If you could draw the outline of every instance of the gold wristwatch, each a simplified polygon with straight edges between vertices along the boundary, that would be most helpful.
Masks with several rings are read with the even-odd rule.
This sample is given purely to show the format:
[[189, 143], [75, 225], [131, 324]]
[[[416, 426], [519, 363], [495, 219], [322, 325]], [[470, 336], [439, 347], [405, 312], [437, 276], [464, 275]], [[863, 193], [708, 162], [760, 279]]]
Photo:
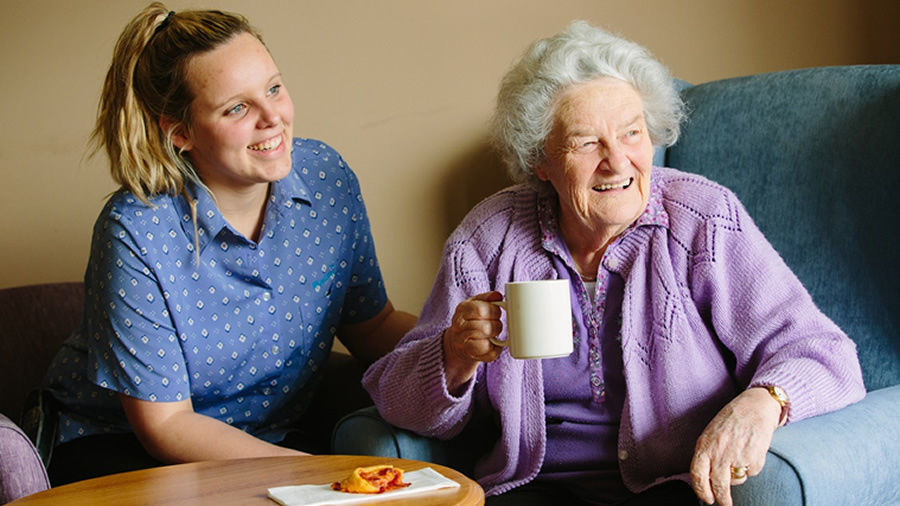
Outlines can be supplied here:
[[781, 413], [779, 417], [778, 426], [780, 427], [784, 425], [787, 421], [790, 405], [790, 400], [786, 393], [781, 387], [773, 385], [764, 385], [764, 387], [774, 399], [778, 402], [781, 407]]

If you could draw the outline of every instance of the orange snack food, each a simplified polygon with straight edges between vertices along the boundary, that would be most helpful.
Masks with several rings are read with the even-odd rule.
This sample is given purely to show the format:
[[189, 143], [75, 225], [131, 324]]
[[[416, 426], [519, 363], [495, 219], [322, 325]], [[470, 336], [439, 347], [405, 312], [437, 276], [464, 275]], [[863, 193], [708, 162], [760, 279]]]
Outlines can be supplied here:
[[403, 470], [390, 465], [377, 465], [375, 466], [363, 467], [354, 469], [349, 477], [339, 482], [334, 482], [331, 487], [333, 490], [351, 493], [361, 493], [376, 494], [392, 490], [409, 486], [411, 484], [402, 482]]

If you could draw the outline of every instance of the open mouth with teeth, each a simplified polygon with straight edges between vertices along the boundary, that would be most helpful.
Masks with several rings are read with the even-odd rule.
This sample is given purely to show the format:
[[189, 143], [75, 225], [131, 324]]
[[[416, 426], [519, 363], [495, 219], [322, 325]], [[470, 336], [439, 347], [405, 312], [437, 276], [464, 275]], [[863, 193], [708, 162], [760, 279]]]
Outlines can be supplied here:
[[281, 146], [283, 140], [283, 136], [279, 135], [279, 136], [269, 139], [260, 143], [248, 146], [248, 149], [261, 152], [274, 150]]
[[599, 192], [603, 192], [611, 190], [626, 189], [630, 187], [635, 178], [631, 177], [626, 180], [621, 182], [604, 184], [598, 185], [591, 188], [595, 191]]

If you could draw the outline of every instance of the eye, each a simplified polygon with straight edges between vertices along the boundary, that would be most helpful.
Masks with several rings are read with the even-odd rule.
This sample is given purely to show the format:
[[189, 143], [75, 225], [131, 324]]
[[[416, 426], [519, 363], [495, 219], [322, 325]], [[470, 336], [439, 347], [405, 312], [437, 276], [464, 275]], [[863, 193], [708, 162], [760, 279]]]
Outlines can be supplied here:
[[625, 141], [633, 141], [639, 138], [642, 133], [642, 129], [636, 129], [627, 130], [623, 136]]
[[278, 94], [282, 86], [281, 84], [277, 84], [275, 85], [274, 85], [268, 89], [267, 94], [269, 96], [274, 96]]
[[575, 151], [579, 153], [588, 153], [596, 149], [596, 148], [599, 143], [597, 139], [584, 139], [576, 142], [575, 145]]
[[246, 110], [246, 105], [241, 103], [242, 104], [237, 104], [230, 108], [225, 111], [225, 116], [232, 116], [240, 114]]

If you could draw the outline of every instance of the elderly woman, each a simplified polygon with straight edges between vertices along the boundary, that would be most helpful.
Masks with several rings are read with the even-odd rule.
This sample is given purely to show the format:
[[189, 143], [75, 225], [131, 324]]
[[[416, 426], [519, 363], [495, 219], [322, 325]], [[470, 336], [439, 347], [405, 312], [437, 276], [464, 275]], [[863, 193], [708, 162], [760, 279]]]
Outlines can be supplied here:
[[[446, 438], [495, 424], [495, 445], [486, 448], [474, 471], [491, 501], [519, 504], [677, 502], [731, 503], [730, 488], [759, 473], [776, 427], [857, 402], [865, 393], [853, 342], [821, 312], [730, 191], [702, 177], [652, 165], [653, 145], [670, 145], [677, 139], [683, 108], [668, 71], [642, 47], [577, 21], [561, 34], [533, 44], [502, 82], [494, 123], [495, 138], [517, 185], [498, 192], [473, 209], [446, 243], [441, 268], [418, 324], [395, 349], [370, 368], [363, 380], [385, 420], [425, 435]], [[489, 339], [505, 333], [498, 301], [505, 282], [556, 278], [571, 280], [574, 352], [569, 357], [518, 361]]]

